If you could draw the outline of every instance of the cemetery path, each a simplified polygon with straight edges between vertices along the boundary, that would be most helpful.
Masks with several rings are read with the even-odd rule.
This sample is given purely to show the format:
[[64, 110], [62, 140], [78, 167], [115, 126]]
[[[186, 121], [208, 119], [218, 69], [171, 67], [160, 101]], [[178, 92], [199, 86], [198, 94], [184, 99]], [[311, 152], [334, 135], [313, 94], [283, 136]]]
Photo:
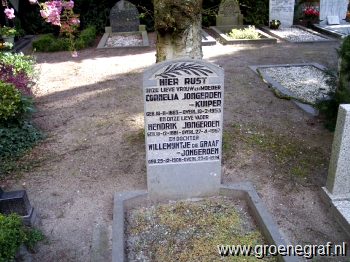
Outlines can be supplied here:
[[[26, 255], [26, 261], [90, 261], [91, 241], [94, 227], [98, 224], [105, 224], [111, 234], [114, 193], [119, 190], [130, 190], [147, 189], [143, 123], [142, 70], [155, 63], [155, 33], [149, 33], [150, 47], [139, 49], [122, 49], [98, 50], [91, 48], [80, 51], [78, 58], [72, 58], [68, 52], [46, 53], [36, 53], [38, 67], [40, 71], [40, 81], [35, 92], [37, 112], [33, 120], [48, 136], [32, 153], [44, 157], [44, 161], [31, 172], [22, 174], [16, 178], [0, 181], [6, 190], [22, 189], [24, 181], [32, 205], [36, 208], [41, 226], [49, 240], [46, 244], [40, 244], [38, 253]], [[319, 189], [325, 185], [333, 135], [323, 127], [322, 122], [302, 110], [291, 101], [278, 99], [253, 71], [247, 67], [253, 65], [315, 62], [331, 68], [338, 64], [335, 49], [340, 46], [337, 41], [309, 44], [293, 44], [283, 41], [268, 45], [210, 46], [203, 47], [204, 59], [222, 66], [225, 70], [224, 147], [222, 170], [222, 182], [251, 181], [283, 234], [287, 236], [292, 244], [323, 244], [330, 242], [337, 244], [348, 240], [319, 197]]]

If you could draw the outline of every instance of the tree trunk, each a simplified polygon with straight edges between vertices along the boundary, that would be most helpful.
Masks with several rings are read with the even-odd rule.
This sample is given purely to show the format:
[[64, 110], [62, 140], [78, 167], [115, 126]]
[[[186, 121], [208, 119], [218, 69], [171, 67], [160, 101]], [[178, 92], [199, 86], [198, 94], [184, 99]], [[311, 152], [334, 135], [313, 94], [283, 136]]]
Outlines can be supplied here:
[[202, 59], [202, 49], [201, 44], [202, 40], [201, 27], [202, 20], [201, 18], [202, 0], [154, 0], [154, 7], [155, 29], [157, 33], [156, 54], [156, 62], [162, 61], [175, 58], [185, 58]]

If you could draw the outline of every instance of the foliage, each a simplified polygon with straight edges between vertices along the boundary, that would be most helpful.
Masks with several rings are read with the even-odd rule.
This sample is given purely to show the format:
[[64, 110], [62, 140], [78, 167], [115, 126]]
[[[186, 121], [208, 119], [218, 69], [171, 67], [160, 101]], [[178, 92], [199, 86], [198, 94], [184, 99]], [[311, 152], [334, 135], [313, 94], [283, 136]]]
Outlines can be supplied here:
[[342, 104], [350, 103], [350, 91], [349, 87], [350, 75], [350, 36], [343, 38], [340, 48], [337, 51], [340, 61], [340, 69], [337, 75], [329, 70], [325, 72], [328, 77], [326, 82], [330, 88], [330, 92], [328, 94], [329, 97], [316, 103], [316, 108], [318, 108], [321, 112], [325, 114], [326, 120], [324, 124], [327, 129], [334, 131], [336, 124], [339, 105]]
[[111, 1], [103, 0], [99, 1], [91, 0], [77, 0], [79, 1], [75, 1], [75, 7], [80, 9], [81, 11], [80, 17], [81, 23], [84, 29], [87, 25], [91, 25], [95, 26], [96, 30], [101, 33], [105, 32], [105, 28], [109, 23], [109, 16], [110, 10], [113, 4], [115, 4], [115, 0], [112, 4], [108, 3]]
[[36, 252], [37, 250], [37, 246], [38, 242], [46, 238], [42, 230], [35, 228], [29, 228], [25, 227], [24, 230], [26, 236], [25, 243], [30, 251], [32, 252]]
[[27, 56], [22, 53], [18, 53], [0, 52], [0, 61], [12, 66], [15, 74], [20, 71], [24, 71], [27, 75], [28, 76], [35, 76], [35, 74], [34, 65], [36, 61], [34, 57], [32, 56]]
[[15, 87], [17, 89], [23, 94], [27, 94], [28, 95], [32, 93], [31, 89], [34, 83], [31, 80], [26, 73], [22, 70], [17, 71], [17, 73], [15, 73], [12, 65], [2, 62], [0, 62], [0, 77], [1, 81], [3, 81], [7, 83], [12, 83]]
[[21, 93], [15, 88], [13, 84], [6, 83], [2, 82], [0, 82], [0, 122], [6, 120], [10, 117], [14, 117], [19, 112], [19, 108]]
[[[46, 34], [40, 36], [32, 42], [33, 48], [38, 51], [49, 52], [62, 51], [66, 51], [70, 50], [70, 43], [69, 38], [63, 37], [64, 36], [59, 37], [55, 37], [52, 33]], [[88, 26], [86, 29], [82, 30], [74, 40], [74, 45], [76, 50], [80, 50], [86, 47], [91, 45], [94, 38], [96, 34], [96, 30], [94, 26]]]
[[22, 27], [27, 34], [38, 34], [53, 33], [57, 27], [58, 26], [55, 26], [50, 23], [46, 23], [39, 14], [40, 8], [39, 6], [31, 7], [31, 9], [35, 9], [34, 10], [30, 12], [25, 12], [22, 16]]
[[34, 228], [30, 228], [23, 226], [21, 222], [22, 218], [19, 214], [13, 213], [14, 214], [4, 215], [0, 214], [0, 262], [11, 261], [12, 260], [20, 245], [20, 244], [25, 243], [30, 251], [36, 251], [36, 247], [39, 241], [44, 240], [45, 236], [41, 230]]
[[243, 29], [232, 29], [231, 32], [227, 33], [226, 35], [231, 38], [234, 39], [258, 39], [259, 37], [259, 33], [255, 30], [255, 26], [249, 26], [249, 27], [242, 30]]
[[246, 0], [239, 0], [239, 5], [245, 9], [244, 19], [245, 23], [252, 25], [258, 26], [268, 24], [268, 18], [269, 10], [268, 3], [269, 5], [269, 0], [258, 0], [254, 1]]
[[13, 36], [17, 34], [17, 30], [13, 27], [12, 27], [2, 26], [4, 27], [0, 27], [0, 35]]
[[0, 238], [0, 262], [11, 260], [14, 256], [18, 249], [21, 243], [25, 242], [25, 234], [23, 229], [23, 225], [21, 223], [22, 217], [16, 214], [12, 214], [5, 216], [0, 213], [0, 233], [1, 231]]

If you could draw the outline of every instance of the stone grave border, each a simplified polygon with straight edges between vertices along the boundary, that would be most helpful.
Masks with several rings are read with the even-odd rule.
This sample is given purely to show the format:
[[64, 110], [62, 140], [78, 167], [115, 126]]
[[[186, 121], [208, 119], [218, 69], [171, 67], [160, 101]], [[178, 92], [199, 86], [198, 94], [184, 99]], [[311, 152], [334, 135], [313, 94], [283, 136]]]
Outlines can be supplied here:
[[[241, 182], [239, 183], [232, 183], [222, 184], [220, 188], [219, 195], [222, 196], [232, 197], [236, 199], [240, 199], [246, 201], [258, 226], [269, 245], [273, 245], [277, 246], [282, 245], [286, 246], [290, 242], [282, 236], [271, 216], [268, 212], [266, 207], [258, 195], [253, 185], [249, 182]], [[155, 204], [167, 201], [165, 200], [161, 201], [157, 201], [157, 199], [151, 199], [146, 190], [140, 190], [136, 191], [116, 191], [114, 198], [114, 203], [112, 233], [112, 262], [121, 262], [125, 261], [125, 245], [124, 236], [125, 210], [129, 209], [135, 206], [149, 204]], [[276, 259], [280, 262], [284, 261], [287, 262], [294, 262], [298, 261], [296, 257], [292, 256], [283, 256], [279, 255]]]
[[[140, 48], [149, 47], [149, 41], [147, 33], [147, 31], [141, 29], [144, 29], [144, 26], [140, 26], [140, 30], [139, 31], [129, 32], [116, 32], [112, 33], [110, 27], [106, 27], [105, 31], [106, 31], [100, 41], [96, 49], [113, 49], [132, 48]], [[121, 46], [109, 47], [105, 47], [105, 45], [110, 35], [116, 36], [119, 35], [126, 35], [124, 34], [131, 35], [141, 35], [142, 37], [142, 45], [136, 46]]]
[[231, 45], [236, 44], [273, 44], [277, 43], [277, 39], [264, 32], [259, 29], [255, 29], [262, 37], [263, 38], [257, 39], [232, 39], [226, 36], [227, 35], [223, 32], [226, 31], [230, 31], [233, 29], [241, 29], [248, 28], [247, 24], [243, 26], [235, 25], [231, 25], [233, 26], [212, 26], [210, 27], [222, 42], [222, 44], [227, 44]]
[[[257, 69], [265, 68], [270, 67], [285, 67], [306, 66], [313, 66], [323, 71], [323, 70], [328, 69], [327, 68], [317, 63], [298, 63], [294, 64], [285, 64], [263, 65], [259, 65], [247, 66], [252, 70], [257, 74], [258, 74]], [[265, 72], [261, 71], [261, 73], [265, 80], [272, 85], [278, 89], [281, 93], [292, 96], [296, 96], [297, 97], [294, 93], [287, 88], [282, 85], [267, 74]], [[309, 104], [305, 104], [297, 100], [291, 99], [291, 100], [305, 111], [310, 114], [314, 116], [318, 116], [319, 115], [316, 109], [310, 105]]]
[[336, 41], [336, 39], [332, 38], [315, 31], [305, 27], [298, 25], [294, 25], [290, 27], [293, 28], [297, 28], [321, 37], [326, 38], [323, 40], [318, 40], [312, 41], [314, 40], [300, 41], [295, 41], [284, 38], [274, 33], [276, 30], [271, 29], [268, 27], [261, 27], [261, 30], [279, 39], [287, 41], [293, 43], [312, 43], [323, 42]]
[[216, 43], [217, 43], [215, 39], [202, 29], [202, 46], [216, 45]]
[[[326, 25], [314, 24], [314, 27], [318, 30], [322, 32], [327, 33], [333, 36], [338, 38], [342, 38], [348, 35], [350, 35], [350, 23], [346, 23], [348, 24], [332, 25]], [[340, 28], [338, 27], [343, 27], [348, 28], [348, 34], [344, 34], [339, 32], [336, 30], [333, 29], [336, 28]]]

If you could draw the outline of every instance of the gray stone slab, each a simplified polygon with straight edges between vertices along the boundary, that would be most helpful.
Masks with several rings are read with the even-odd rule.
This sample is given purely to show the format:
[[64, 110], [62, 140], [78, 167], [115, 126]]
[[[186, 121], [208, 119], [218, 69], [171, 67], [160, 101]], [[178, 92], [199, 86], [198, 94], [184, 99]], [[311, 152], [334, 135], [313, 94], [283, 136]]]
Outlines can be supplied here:
[[[137, 31], [133, 32], [129, 32], [115, 33], [108, 34], [110, 33], [104, 33], [96, 49], [114, 49], [133, 48], [142, 48], [149, 47], [149, 41], [147, 33], [147, 31]], [[142, 45], [136, 46], [123, 46], [107, 47], [105, 46], [109, 36], [121, 35], [126, 35], [124, 34], [135, 35], [141, 35], [142, 37]]]
[[139, 13], [137, 9], [133, 4], [128, 1], [124, 0], [122, 0], [118, 2], [111, 8], [109, 19], [110, 17], [110, 25], [112, 29], [112, 32], [125, 32], [138, 31], [139, 29], [140, 22]]
[[231, 44], [229, 45], [236, 44], [273, 44], [277, 43], [277, 39], [258, 29], [255, 30], [260, 34], [261, 38], [257, 39], [234, 39], [230, 38], [225, 34], [231, 31], [233, 29], [243, 29], [249, 27], [247, 26], [219, 26], [213, 27], [213, 26], [209, 28], [211, 28], [219, 39], [222, 44]]
[[341, 104], [339, 108], [334, 136], [330, 161], [326, 185], [327, 189], [333, 194], [337, 195], [350, 193], [350, 130], [350, 104]]
[[243, 14], [241, 14], [240, 8], [239, 4], [237, 0], [224, 0], [220, 3], [219, 8], [218, 14], [216, 17], [216, 26], [237, 25], [243, 25]]
[[329, 212], [333, 215], [336, 220], [341, 226], [350, 238], [350, 193], [345, 194], [337, 195], [332, 194], [326, 187], [322, 187], [320, 194], [321, 198], [325, 203], [328, 208]]
[[320, 0], [320, 13], [319, 15], [320, 25], [326, 25], [328, 24], [327, 17], [330, 16], [338, 16], [339, 18], [340, 24], [342, 24], [346, 23], [345, 21], [348, 5], [349, 4], [348, 0]]
[[299, 43], [308, 43], [323, 42], [336, 41], [336, 39], [332, 38], [315, 31], [305, 27], [298, 25], [294, 25], [290, 27], [293, 28], [297, 28], [305, 31], [320, 37], [325, 38], [321, 40], [311, 41], [310, 40], [304, 41], [295, 41], [279, 36], [276, 32], [276, 30], [271, 29], [268, 27], [262, 27], [261, 30], [279, 39], [284, 40], [289, 42], [298, 44]]
[[99, 223], [94, 225], [92, 240], [91, 250], [90, 255], [90, 262], [94, 262], [109, 261], [111, 260], [109, 249], [109, 241], [110, 237], [107, 224], [105, 223]]
[[216, 45], [216, 43], [217, 43], [215, 39], [208, 34], [208, 33], [203, 30], [202, 31], [202, 46]]
[[158, 63], [144, 70], [143, 75], [144, 104], [147, 172], [148, 192], [153, 195], [176, 197], [188, 197], [205, 196], [218, 194], [221, 177], [221, 156], [224, 86], [224, 70], [218, 65], [201, 60], [191, 59], [175, 59]]
[[[286, 246], [290, 244], [287, 238], [282, 235], [267, 210], [266, 207], [258, 195], [253, 185], [249, 182], [245, 182], [241, 183], [231, 183], [220, 186], [218, 196], [225, 196], [232, 197], [236, 199], [242, 199], [248, 202], [251, 211], [258, 225], [269, 245], [273, 245], [277, 246], [281, 245]], [[134, 207], [138, 205], [157, 204], [163, 202], [169, 201], [169, 199], [160, 201], [159, 199], [154, 199], [145, 191], [121, 191], [115, 193], [114, 200], [113, 232], [112, 257], [112, 262], [121, 262], [125, 261], [124, 244], [124, 214], [126, 209]], [[281, 255], [277, 256], [277, 261], [296, 262], [298, 261], [297, 256], [282, 256]]]
[[294, 11], [295, 0], [283, 0], [285, 1], [277, 0], [270, 0], [269, 3], [269, 21], [275, 20], [279, 20], [281, 22], [281, 26], [286, 27], [290, 27], [293, 25]]
[[[317, 63], [302, 63], [300, 64], [288, 64], [260, 65], [256, 65], [250, 66], [248, 67], [254, 71], [254, 72], [258, 74], [256, 70], [259, 68], [276, 67], [281, 67], [302, 66], [313, 66], [320, 69], [320, 70], [324, 70], [327, 69], [323, 66]], [[295, 94], [288, 89], [283, 86], [267, 74], [261, 71], [262, 74], [265, 80], [278, 89], [281, 93], [292, 96], [296, 96]], [[318, 114], [315, 110], [315, 108], [310, 105], [306, 104], [303, 103], [297, 100], [292, 100], [292, 101], [308, 113], [314, 116], [317, 116]]]
[[350, 23], [345, 23], [347, 24], [335, 25], [330, 25], [314, 24], [314, 27], [318, 30], [322, 32], [327, 33], [331, 35], [336, 37], [341, 38], [350, 34]]

